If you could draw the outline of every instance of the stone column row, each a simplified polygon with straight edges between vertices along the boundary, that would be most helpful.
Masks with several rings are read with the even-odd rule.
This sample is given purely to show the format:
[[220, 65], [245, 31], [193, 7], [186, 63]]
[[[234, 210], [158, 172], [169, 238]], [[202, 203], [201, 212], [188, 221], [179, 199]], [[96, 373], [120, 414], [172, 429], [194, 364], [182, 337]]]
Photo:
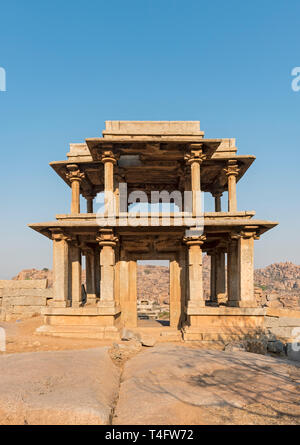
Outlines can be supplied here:
[[[257, 237], [255, 232], [245, 230], [238, 233], [232, 234], [228, 243], [227, 256], [227, 299], [226, 296], [226, 284], [225, 247], [219, 247], [210, 252], [211, 260], [211, 301], [215, 303], [226, 302], [229, 306], [244, 307], [255, 307], [256, 303], [254, 296], [254, 266], [253, 262], [254, 250], [254, 239]], [[203, 294], [202, 261], [202, 246], [206, 239], [205, 234], [197, 237], [184, 238], [184, 241], [188, 248], [188, 296], [187, 313], [194, 313], [199, 309], [205, 305]]]
[[228, 294], [228, 306], [251, 307], [256, 307], [256, 302], [254, 296], [254, 239], [258, 238], [255, 232], [246, 230], [235, 234], [232, 233], [228, 248], [227, 272]]
[[[105, 150], [102, 154], [101, 160], [104, 165], [104, 191], [106, 206], [108, 209], [112, 196], [115, 195], [115, 202], [118, 201], [118, 188], [114, 182], [114, 166], [117, 161], [116, 155], [110, 150]], [[67, 171], [66, 177], [71, 183], [72, 196], [71, 203], [71, 214], [80, 214], [80, 199], [81, 183], [86, 177], [77, 164], [71, 164], [67, 165]], [[87, 213], [93, 213], [93, 201], [96, 195], [96, 193], [92, 190], [84, 191], [83, 194], [87, 201]], [[119, 207], [119, 203], [117, 202], [117, 208]]]
[[118, 240], [110, 229], [101, 229], [100, 235], [97, 239], [99, 247], [92, 248], [85, 245], [81, 245], [73, 238], [65, 234], [60, 230], [53, 230], [52, 234], [53, 244], [53, 267], [54, 293], [52, 306], [61, 307], [65, 307], [69, 306], [78, 307], [82, 305], [82, 266], [81, 262], [82, 254], [86, 256], [86, 282], [87, 304], [94, 304], [100, 296], [99, 306], [112, 308], [115, 304], [115, 297], [114, 293], [115, 285], [115, 251]]

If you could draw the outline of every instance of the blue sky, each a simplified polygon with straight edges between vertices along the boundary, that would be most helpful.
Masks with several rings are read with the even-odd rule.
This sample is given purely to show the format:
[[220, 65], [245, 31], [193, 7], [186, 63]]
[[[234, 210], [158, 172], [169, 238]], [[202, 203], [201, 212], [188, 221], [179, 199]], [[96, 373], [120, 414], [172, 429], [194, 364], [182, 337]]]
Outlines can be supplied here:
[[256, 210], [258, 218], [278, 220], [281, 225], [256, 241], [256, 267], [264, 266], [273, 262], [290, 260], [300, 265], [299, 218], [299, 190], [300, 92], [294, 92], [291, 87], [293, 67], [300, 66], [300, 1], [293, 1], [174, 1], [170, 0], [138, 1], [21, 1], [11, 1], [1, 5], [0, 24], [0, 67], [6, 68], [7, 92], [0, 92], [1, 202], [1, 237], [0, 278], [9, 278], [24, 268], [52, 267], [51, 242], [26, 227], [26, 223], [53, 220], [56, 213], [65, 213], [69, 210], [70, 191], [48, 165], [50, 161], [64, 159], [70, 142], [82, 142], [87, 137], [99, 136], [106, 120], [200, 120], [206, 137], [236, 137], [240, 154], [255, 154], [258, 158], [238, 186], [238, 207], [242, 210]]

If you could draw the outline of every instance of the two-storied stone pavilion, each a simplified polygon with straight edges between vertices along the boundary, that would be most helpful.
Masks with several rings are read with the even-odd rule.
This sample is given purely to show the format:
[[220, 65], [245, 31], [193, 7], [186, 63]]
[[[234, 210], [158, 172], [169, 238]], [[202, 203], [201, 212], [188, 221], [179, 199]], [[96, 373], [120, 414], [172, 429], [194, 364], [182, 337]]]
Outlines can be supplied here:
[[[57, 335], [118, 339], [123, 327], [138, 331], [140, 328], [137, 323], [137, 260], [170, 260], [170, 327], [156, 327], [160, 338], [212, 341], [249, 335], [263, 327], [264, 309], [255, 306], [253, 274], [254, 241], [278, 223], [254, 219], [255, 211], [238, 210], [236, 185], [254, 161], [254, 156], [237, 154], [235, 139], [206, 139], [198, 121], [107, 121], [102, 137], [88, 138], [85, 143], [71, 144], [66, 160], [49, 164], [71, 189], [71, 213], [56, 216], [56, 221], [31, 224], [31, 228], [51, 239], [53, 244], [54, 295], [52, 302], [43, 310], [45, 321], [39, 332]], [[170, 217], [166, 220], [162, 206], [154, 215], [143, 211], [133, 217], [128, 205], [135, 202], [134, 197], [144, 195], [154, 206], [167, 191], [173, 199], [175, 192], [183, 197], [192, 196], [192, 203], [189, 207], [175, 200]], [[206, 200], [214, 200], [214, 211], [202, 214], [203, 226], [195, 228], [196, 203], [201, 190]], [[203, 294], [202, 261], [203, 252], [211, 257], [210, 300], [205, 300]], [[106, 199], [105, 214], [96, 213], [96, 195], [104, 192]], [[85, 255], [86, 283], [82, 286], [82, 259]], [[114, 200], [114, 217], [106, 219], [109, 205]], [[86, 199], [86, 209], [80, 210], [80, 195]], [[228, 192], [228, 203], [222, 203], [223, 192]]]

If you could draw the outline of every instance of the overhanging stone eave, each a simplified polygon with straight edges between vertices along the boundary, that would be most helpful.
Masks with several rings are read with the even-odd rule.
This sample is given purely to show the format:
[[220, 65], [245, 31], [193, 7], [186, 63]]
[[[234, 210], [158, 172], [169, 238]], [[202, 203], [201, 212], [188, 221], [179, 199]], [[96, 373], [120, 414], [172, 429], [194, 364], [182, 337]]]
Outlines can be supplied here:
[[[146, 225], [141, 225], [137, 227], [131, 226], [120, 226], [116, 223], [108, 226], [101, 226], [96, 222], [96, 214], [94, 219], [84, 220], [63, 220], [48, 222], [28, 224], [28, 227], [49, 238], [51, 238], [51, 229], [57, 228], [66, 229], [70, 229], [78, 231], [89, 229], [93, 229], [93, 232], [102, 227], [112, 227], [120, 229], [118, 230], [128, 229], [133, 232], [138, 232], [139, 228], [144, 229], [155, 230], [159, 229], [160, 231], [164, 226], [167, 230], [170, 228], [181, 231], [180, 230], [188, 227], [183, 224], [178, 226], [173, 224], [167, 226], [163, 225], [156, 226]], [[221, 231], [229, 232], [237, 230], [244, 230], [253, 231], [260, 235], [277, 226], [278, 222], [259, 220], [247, 219], [243, 218], [237, 219], [232, 219], [204, 220], [204, 232], [207, 227], [208, 232]]]

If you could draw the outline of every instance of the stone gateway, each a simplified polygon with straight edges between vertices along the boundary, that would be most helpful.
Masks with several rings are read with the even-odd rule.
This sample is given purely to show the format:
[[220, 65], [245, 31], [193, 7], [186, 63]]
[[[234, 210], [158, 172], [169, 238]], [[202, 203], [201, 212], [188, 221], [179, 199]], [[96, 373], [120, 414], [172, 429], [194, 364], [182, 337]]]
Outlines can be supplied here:
[[[71, 189], [71, 213], [56, 216], [56, 221], [30, 224], [31, 228], [52, 240], [53, 246], [54, 294], [51, 304], [43, 309], [44, 323], [38, 332], [55, 335], [87, 337], [119, 340], [123, 328], [139, 331], [137, 324], [137, 260], [170, 260], [170, 327], [156, 328], [160, 339], [208, 341], [224, 341], [253, 334], [263, 327], [264, 309], [256, 307], [254, 295], [253, 270], [254, 241], [278, 223], [254, 219], [254, 211], [238, 210], [236, 189], [238, 183], [254, 160], [254, 156], [237, 154], [235, 139], [206, 139], [198, 121], [107, 121], [102, 137], [87, 139], [85, 143], [71, 144], [67, 160], [52, 162], [51, 166]], [[205, 300], [203, 294], [202, 267], [203, 252], [211, 257], [210, 300]], [[214, 200], [214, 212], [199, 213], [199, 200], [200, 192]], [[96, 195], [104, 197], [104, 212], [94, 212]], [[85, 256], [86, 286], [82, 286], [82, 260]], [[86, 212], [82, 213], [80, 207], [81, 195], [86, 199]], [[222, 208], [222, 194], [228, 193], [227, 209]], [[169, 211], [167, 216], [164, 197], [169, 197]], [[124, 200], [124, 189], [128, 198]]]

